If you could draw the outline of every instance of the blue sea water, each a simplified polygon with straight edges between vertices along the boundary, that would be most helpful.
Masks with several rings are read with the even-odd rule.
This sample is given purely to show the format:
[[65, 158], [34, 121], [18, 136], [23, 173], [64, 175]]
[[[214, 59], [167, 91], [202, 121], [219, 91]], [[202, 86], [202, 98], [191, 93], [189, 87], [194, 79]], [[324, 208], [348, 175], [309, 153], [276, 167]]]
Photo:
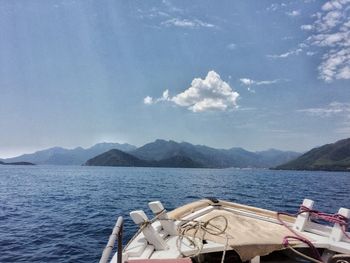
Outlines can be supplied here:
[[336, 212], [339, 207], [350, 207], [350, 173], [332, 172], [309, 172], [257, 170], [215, 169], [129, 168], [106, 167], [52, 166], [0, 166], [0, 262], [97, 262], [119, 215], [125, 215], [125, 241], [130, 238], [136, 229], [128, 216], [130, 210], [143, 209], [148, 213], [147, 202], [160, 199], [168, 210], [185, 203], [209, 196], [274, 210], [296, 212], [303, 198], [310, 198], [316, 201], [316, 208], [328, 212]]

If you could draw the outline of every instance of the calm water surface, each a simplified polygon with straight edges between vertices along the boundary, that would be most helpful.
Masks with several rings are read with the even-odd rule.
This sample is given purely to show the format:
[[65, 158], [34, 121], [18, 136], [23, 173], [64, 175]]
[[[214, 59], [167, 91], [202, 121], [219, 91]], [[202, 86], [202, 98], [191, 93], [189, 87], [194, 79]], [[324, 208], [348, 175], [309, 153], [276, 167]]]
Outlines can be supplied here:
[[129, 239], [136, 229], [127, 215], [130, 210], [143, 209], [148, 213], [147, 202], [160, 199], [168, 210], [172, 209], [182, 204], [209, 196], [275, 210], [295, 212], [303, 198], [310, 198], [316, 201], [316, 208], [329, 212], [335, 212], [341, 206], [350, 208], [350, 173], [276, 171], [265, 170], [205, 169], [124, 168], [109, 167], [25, 166], [0, 166], [0, 262], [97, 262], [112, 230], [116, 219], [120, 215], [126, 215], [125, 239]]

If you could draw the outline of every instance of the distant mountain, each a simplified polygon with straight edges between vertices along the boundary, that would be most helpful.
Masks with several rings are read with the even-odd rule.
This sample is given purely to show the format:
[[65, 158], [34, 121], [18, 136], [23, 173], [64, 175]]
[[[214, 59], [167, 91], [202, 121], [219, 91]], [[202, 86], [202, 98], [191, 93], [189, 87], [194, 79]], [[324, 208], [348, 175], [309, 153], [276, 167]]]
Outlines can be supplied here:
[[154, 166], [158, 167], [162, 167], [181, 168], [202, 168], [204, 167], [202, 164], [195, 161], [188, 157], [179, 155], [177, 155], [169, 158], [160, 160], [155, 162], [153, 162]]
[[174, 158], [172, 157], [180, 156], [189, 158], [195, 162], [200, 163], [202, 167], [204, 162], [210, 166], [210, 161], [208, 156], [203, 155], [201, 150], [196, 148], [194, 145], [187, 143], [178, 143], [172, 140], [168, 141], [158, 139], [158, 140], [147, 144], [129, 153], [139, 158], [150, 161], [159, 161]]
[[130, 154], [123, 152], [119, 150], [113, 149], [97, 156], [89, 160], [84, 164], [87, 166], [111, 166], [134, 167], [183, 167], [188, 168], [201, 167], [201, 165], [195, 162], [191, 159], [187, 157], [181, 156], [175, 156], [157, 161], [155, 160], [143, 160], [136, 157]]
[[124, 152], [116, 149], [112, 149], [93, 158], [86, 161], [85, 165], [90, 166], [137, 166], [135, 167], [142, 166], [147, 166], [147, 161], [142, 160], [134, 156]]
[[264, 167], [274, 167], [280, 164], [282, 164], [290, 161], [295, 159], [301, 155], [301, 153], [299, 153], [291, 151], [283, 151], [274, 149], [270, 149], [265, 151], [256, 152], [259, 156], [260, 162], [266, 166]]
[[315, 148], [307, 152], [296, 159], [278, 166], [274, 169], [291, 170], [315, 170], [338, 171], [350, 171], [350, 138], [341, 140], [331, 144], [327, 144], [323, 146]]
[[118, 149], [127, 152], [134, 150], [136, 147], [132, 145], [128, 144], [108, 143], [100, 143], [86, 149], [79, 147], [72, 149], [67, 149], [59, 147], [56, 147], [44, 150], [38, 151], [34, 153], [30, 154], [25, 154], [17, 157], [5, 159], [1, 161], [8, 162], [29, 162], [37, 164], [67, 165], [80, 165], [84, 163], [89, 159], [102, 153], [112, 149]]
[[[38, 164], [67, 165], [102, 165], [125, 166], [146, 166], [169, 167], [195, 167], [218, 168], [226, 168], [231, 167], [244, 168], [248, 167], [257, 168], [267, 168], [276, 166], [289, 161], [301, 155], [295, 152], [287, 152], [271, 149], [266, 151], [256, 152], [251, 152], [244, 149], [235, 147], [230, 149], [217, 149], [202, 145], [195, 145], [185, 142], [179, 143], [171, 140], [169, 141], [159, 139], [153, 142], [148, 143], [138, 148], [129, 144], [107, 143], [100, 143], [86, 149], [79, 147], [72, 149], [67, 149], [60, 147], [56, 147], [40, 151], [30, 154], [25, 154], [17, 157], [0, 160], [4, 162], [28, 162]], [[111, 150], [117, 150], [101, 156], [101, 154], [106, 153]], [[95, 160], [94, 157], [100, 157]]]
[[0, 160], [0, 165], [35, 165], [35, 164], [28, 162], [12, 162], [8, 163], [1, 161]]
[[[180, 143], [173, 141], [167, 141], [158, 139], [158, 140], [131, 151], [128, 154], [131, 162], [129, 166], [135, 166], [131, 164], [136, 160], [130, 158], [131, 156], [137, 158], [137, 160], [141, 161], [140, 166], [175, 167], [195, 167], [218, 168], [238, 167], [239, 168], [253, 167], [266, 168], [274, 166], [296, 157], [300, 155], [300, 154], [292, 152], [284, 152], [276, 150], [270, 150], [262, 152], [250, 152], [240, 148], [232, 148], [227, 150], [223, 149], [217, 149], [201, 145], [195, 145], [185, 142]], [[102, 165], [106, 161], [102, 158], [113, 158], [110, 153], [104, 156], [99, 156], [98, 162], [94, 161], [86, 164], [90, 165]], [[113, 166], [121, 166], [118, 164], [122, 161], [118, 159], [107, 163], [113, 163]], [[119, 157], [121, 153], [118, 153]]]

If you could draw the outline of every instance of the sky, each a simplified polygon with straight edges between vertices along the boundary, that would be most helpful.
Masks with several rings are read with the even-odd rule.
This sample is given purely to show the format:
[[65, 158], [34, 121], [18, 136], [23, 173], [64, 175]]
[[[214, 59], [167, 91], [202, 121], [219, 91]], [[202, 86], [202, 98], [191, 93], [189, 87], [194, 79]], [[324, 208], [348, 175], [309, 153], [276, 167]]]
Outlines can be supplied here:
[[88, 147], [99, 142], [125, 142], [139, 146], [159, 138], [201, 144], [219, 148], [241, 147], [255, 151], [273, 148], [288, 150], [303, 151], [350, 136], [350, 0], [317, 1], [307, 0], [283, 1], [266, 1], [156, 0], [56, 0], [0, 0], [0, 157], [8, 157], [56, 146], [71, 148], [79, 146]]

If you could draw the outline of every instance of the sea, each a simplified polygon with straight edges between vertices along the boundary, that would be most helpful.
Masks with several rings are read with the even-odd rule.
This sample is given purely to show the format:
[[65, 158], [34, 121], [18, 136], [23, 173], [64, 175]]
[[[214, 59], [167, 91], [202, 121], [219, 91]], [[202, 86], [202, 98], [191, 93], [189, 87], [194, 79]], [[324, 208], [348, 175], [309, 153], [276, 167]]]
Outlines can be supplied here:
[[125, 216], [124, 243], [133, 235], [137, 228], [130, 219], [129, 211], [142, 209], [151, 217], [147, 202], [160, 200], [168, 211], [179, 206], [203, 198], [212, 197], [279, 211], [296, 212], [304, 198], [315, 200], [315, 208], [327, 212], [336, 212], [341, 207], [350, 207], [350, 173], [342, 172], [286, 171], [278, 171], [263, 169], [189, 169], [167, 168], [136, 168], [69, 166], [0, 166], [0, 262], [98, 262], [118, 216]]

